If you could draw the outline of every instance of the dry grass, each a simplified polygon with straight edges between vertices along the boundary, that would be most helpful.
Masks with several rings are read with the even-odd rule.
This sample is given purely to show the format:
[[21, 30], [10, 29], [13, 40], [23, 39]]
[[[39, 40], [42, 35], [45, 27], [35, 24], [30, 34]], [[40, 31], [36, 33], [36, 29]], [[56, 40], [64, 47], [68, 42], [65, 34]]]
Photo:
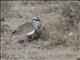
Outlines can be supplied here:
[[[1, 23], [1, 59], [4, 60], [75, 60], [80, 57], [80, 50], [79, 52], [80, 46], [80, 2], [78, 1], [40, 1], [42, 2], [38, 1], [1, 1], [1, 15], [0, 19]], [[14, 35], [10, 33], [18, 27], [26, 23], [31, 22], [31, 18], [34, 16], [37, 16], [41, 19], [44, 29], [42, 30], [42, 34], [39, 40], [38, 41], [34, 41], [30, 43], [24, 43], [26, 46], [21, 49], [21, 45], [17, 43], [18, 40], [17, 35], [22, 34], [23, 34], [23, 32], [20, 32], [19, 30], [19, 34], [17, 33]], [[32, 27], [31, 26], [27, 26], [26, 28], [22, 26], [20, 29], [23, 29], [20, 31], [25, 31], [24, 33], [26, 33], [26, 30], [27, 30]]]

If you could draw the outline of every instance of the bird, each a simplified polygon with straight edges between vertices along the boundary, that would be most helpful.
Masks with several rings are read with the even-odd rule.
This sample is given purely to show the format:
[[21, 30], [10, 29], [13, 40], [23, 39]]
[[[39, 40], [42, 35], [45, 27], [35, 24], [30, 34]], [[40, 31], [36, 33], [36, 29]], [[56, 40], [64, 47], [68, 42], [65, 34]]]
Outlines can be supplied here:
[[39, 18], [40, 17], [33, 17], [32, 20], [32, 24], [34, 29], [32, 31], [25, 34], [21, 34], [23, 35], [19, 36], [20, 40], [17, 42], [21, 43], [24, 43], [25, 41], [30, 42], [32, 42], [34, 40], [38, 40], [41, 34], [41, 22]]

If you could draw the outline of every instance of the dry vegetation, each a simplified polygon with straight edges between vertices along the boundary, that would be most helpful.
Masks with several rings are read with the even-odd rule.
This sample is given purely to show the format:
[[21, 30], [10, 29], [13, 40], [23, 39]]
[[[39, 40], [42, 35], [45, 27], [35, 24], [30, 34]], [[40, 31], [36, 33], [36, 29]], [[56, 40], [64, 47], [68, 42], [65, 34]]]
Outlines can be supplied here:
[[[1, 1], [1, 18], [0, 16], [1, 30], [1, 60], [76, 60], [80, 58], [80, 2], [78, 1]], [[42, 34], [39, 40], [38, 41], [34, 41], [30, 43], [24, 43], [26, 46], [21, 49], [20, 47], [23, 46], [18, 43], [17, 44], [18, 39], [17, 37], [18, 35], [26, 33], [32, 30], [32, 26], [29, 24], [27, 23], [30, 23], [33, 16], [38, 16], [41, 20], [44, 27], [45, 25], [45, 29], [42, 32]], [[11, 34], [11, 32], [15, 30], [15, 29], [19, 27], [20, 31], [16, 32], [16, 34]]]

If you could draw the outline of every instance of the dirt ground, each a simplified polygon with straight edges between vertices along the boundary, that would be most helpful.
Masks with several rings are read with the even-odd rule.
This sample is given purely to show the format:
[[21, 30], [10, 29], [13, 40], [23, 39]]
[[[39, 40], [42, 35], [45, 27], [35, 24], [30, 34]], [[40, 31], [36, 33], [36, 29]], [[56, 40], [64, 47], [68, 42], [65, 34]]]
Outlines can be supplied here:
[[[1, 60], [80, 60], [80, 59], [77, 58], [80, 58], [80, 49], [76, 50], [73, 45], [69, 46], [60, 45], [56, 46], [53, 44], [55, 43], [51, 44], [51, 41], [54, 40], [47, 37], [48, 40], [40, 39], [38, 41], [34, 41], [30, 43], [24, 43], [25, 47], [21, 47], [23, 46], [17, 42], [18, 40], [17, 36], [21, 34], [24, 34], [30, 31], [32, 31], [33, 27], [32, 29], [31, 21], [32, 17], [37, 16], [41, 19], [43, 25], [47, 26], [49, 33], [56, 33], [55, 26], [57, 26], [58, 23], [59, 25], [59, 21], [61, 17], [62, 10], [66, 4], [67, 5], [72, 1], [44, 1], [46, 2], [42, 1], [41, 2], [39, 1], [1, 1], [1, 18], [0, 16], [1, 23], [0, 21], [1, 25], [1, 51], [0, 49], [1, 56]], [[21, 30], [19, 31], [14, 34], [10, 33], [13, 31], [18, 28], [18, 26], [19, 28]], [[64, 35], [59, 35], [61, 34], [59, 33], [58, 33], [59, 37], [57, 38], [63, 39], [61, 37]], [[74, 2], [80, 5], [80, 2], [76, 1]], [[21, 26], [20, 28], [19, 26], [20, 26]], [[72, 41], [71, 39], [70, 41]]]

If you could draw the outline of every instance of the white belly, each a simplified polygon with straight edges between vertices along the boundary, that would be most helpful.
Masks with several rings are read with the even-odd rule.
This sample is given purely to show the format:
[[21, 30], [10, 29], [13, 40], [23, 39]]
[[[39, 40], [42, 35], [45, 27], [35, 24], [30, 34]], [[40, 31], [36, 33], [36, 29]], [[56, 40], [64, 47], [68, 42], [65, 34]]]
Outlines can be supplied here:
[[32, 31], [28, 33], [26, 34], [28, 35], [30, 35], [34, 34], [35, 30]]

